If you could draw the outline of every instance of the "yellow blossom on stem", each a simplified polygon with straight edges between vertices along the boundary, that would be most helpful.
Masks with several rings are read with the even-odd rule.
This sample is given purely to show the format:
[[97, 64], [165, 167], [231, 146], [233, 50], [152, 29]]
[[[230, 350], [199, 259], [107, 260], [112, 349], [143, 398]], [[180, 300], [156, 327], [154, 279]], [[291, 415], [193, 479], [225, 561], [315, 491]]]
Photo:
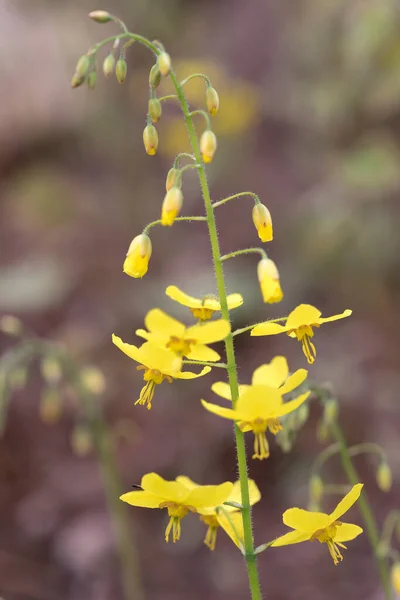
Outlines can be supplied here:
[[150, 473], [142, 477], [140, 490], [131, 491], [122, 495], [121, 500], [136, 507], [167, 509], [170, 518], [165, 533], [165, 539], [168, 543], [171, 530], [174, 543], [180, 539], [181, 529], [181, 519], [190, 512], [197, 513], [206, 508], [220, 505], [228, 499], [234, 485], [230, 482], [225, 482], [219, 485], [208, 485], [200, 486], [190, 489], [178, 481], [167, 481], [155, 473]]
[[362, 533], [363, 529], [357, 525], [345, 523], [338, 520], [342, 515], [350, 509], [360, 496], [363, 484], [356, 484], [350, 491], [338, 504], [332, 513], [328, 514], [317, 512], [312, 512], [297, 508], [287, 509], [283, 515], [283, 523], [294, 530], [278, 538], [272, 542], [271, 546], [276, 547], [299, 543], [305, 541], [313, 541], [317, 540], [321, 543], [326, 543], [330, 554], [336, 566], [343, 558], [339, 548], [348, 549], [342, 543], [352, 540]]
[[209, 411], [221, 417], [234, 420], [242, 432], [253, 431], [255, 440], [253, 458], [262, 460], [268, 458], [270, 453], [266, 433], [267, 429], [275, 435], [283, 428], [278, 418], [295, 411], [308, 397], [310, 392], [305, 393], [288, 402], [283, 402], [281, 393], [276, 389], [262, 385], [251, 385], [244, 392], [240, 394], [234, 409], [227, 408], [212, 404], [202, 400], [203, 406]]
[[217, 148], [217, 139], [213, 131], [209, 130], [205, 130], [202, 135], [200, 139], [200, 148], [202, 156], [204, 163], [210, 163], [212, 160], [214, 155]]
[[[283, 356], [275, 356], [270, 363], [262, 365], [256, 369], [253, 373], [251, 382], [253, 386], [266, 386], [278, 390], [281, 395], [291, 392], [305, 381], [308, 373], [306, 369], [299, 369], [290, 376], [286, 358]], [[213, 384], [211, 388], [214, 393], [227, 400], [232, 400], [231, 389], [228, 383], [219, 381]], [[245, 391], [250, 388], [250, 385], [242, 384], [239, 387], [239, 395]]]
[[257, 268], [257, 273], [263, 299], [264, 303], [273, 303], [280, 302], [284, 296], [280, 284], [280, 279], [278, 270], [274, 262], [270, 259], [264, 258], [259, 261]]
[[254, 225], [257, 231], [258, 235], [262, 242], [268, 242], [273, 240], [273, 231], [272, 220], [270, 212], [264, 204], [260, 203], [256, 203], [253, 208], [252, 213], [252, 217]]
[[[200, 520], [205, 523], [208, 527], [204, 541], [205, 545], [211, 550], [215, 550], [218, 528], [222, 527], [236, 545], [243, 550], [243, 539], [244, 539], [242, 518], [240, 509], [230, 505], [223, 505], [204, 508], [197, 511], [200, 516]], [[261, 499], [261, 494], [254, 480], [248, 479], [250, 503], [251, 507]], [[241, 494], [240, 481], [236, 481], [233, 485], [231, 493], [225, 502], [234, 502], [242, 506], [242, 498]], [[189, 489], [194, 489], [200, 486], [185, 476], [178, 476], [175, 480], [184, 485]]]
[[220, 355], [215, 351], [207, 346], [208, 344], [222, 340], [226, 338], [230, 331], [230, 325], [228, 321], [221, 319], [203, 324], [198, 324], [191, 327], [187, 327], [182, 323], [168, 315], [160, 309], [153, 309], [146, 314], [145, 323], [148, 331], [141, 329], [137, 330], [136, 334], [158, 346], [169, 349], [178, 356], [185, 356], [189, 359], [203, 361], [210, 361], [214, 362], [220, 360]]
[[182, 207], [183, 201], [183, 195], [181, 190], [179, 187], [173, 186], [166, 194], [163, 202], [162, 209], [161, 224], [164, 226], [172, 226]]
[[316, 356], [316, 350], [314, 344], [310, 341], [314, 334], [313, 328], [320, 327], [321, 324], [341, 319], [351, 315], [353, 311], [346, 309], [343, 313], [326, 318], [321, 317], [322, 312], [310, 304], [301, 304], [294, 309], [288, 316], [285, 325], [266, 321], [257, 325], [252, 329], [251, 334], [253, 336], [275, 335], [281, 333], [287, 333], [290, 337], [295, 338], [301, 342], [303, 351], [309, 364], [313, 364]]
[[206, 365], [199, 374], [188, 371], [181, 371], [181, 359], [177, 358], [176, 354], [166, 349], [157, 347], [147, 342], [140, 347], [135, 346], [124, 342], [118, 337], [113, 334], [112, 341], [117, 347], [128, 356], [140, 364], [136, 369], [144, 371], [143, 378], [146, 383], [142, 389], [139, 398], [134, 404], [146, 405], [150, 411], [151, 407], [156, 385], [160, 384], [166, 379], [170, 384], [175, 379], [192, 379], [203, 376], [210, 372], [211, 368]]
[[[204, 296], [202, 299], [195, 298], [185, 293], [176, 286], [167, 286], [166, 295], [180, 304], [189, 308], [194, 317], [200, 321], [206, 321], [212, 318], [215, 313], [221, 311], [221, 306], [219, 301], [215, 296], [209, 295]], [[243, 299], [241, 295], [237, 293], [234, 293], [227, 296], [228, 309], [231, 310], [240, 306], [243, 304]]]
[[150, 238], [145, 234], [140, 234], [133, 239], [129, 247], [123, 267], [123, 272], [135, 278], [141, 278], [147, 273], [149, 260], [150, 260], [152, 252], [152, 246]]

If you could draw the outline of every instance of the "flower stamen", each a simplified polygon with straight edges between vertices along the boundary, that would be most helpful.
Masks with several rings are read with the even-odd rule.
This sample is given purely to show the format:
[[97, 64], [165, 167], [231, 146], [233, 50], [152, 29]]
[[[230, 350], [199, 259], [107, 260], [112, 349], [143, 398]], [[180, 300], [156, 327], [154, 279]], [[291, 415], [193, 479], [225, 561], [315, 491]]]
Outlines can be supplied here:
[[216, 545], [217, 533], [219, 527], [219, 523], [214, 515], [201, 515], [199, 519], [209, 526], [208, 527], [204, 541], [204, 543], [209, 549], [213, 551]]

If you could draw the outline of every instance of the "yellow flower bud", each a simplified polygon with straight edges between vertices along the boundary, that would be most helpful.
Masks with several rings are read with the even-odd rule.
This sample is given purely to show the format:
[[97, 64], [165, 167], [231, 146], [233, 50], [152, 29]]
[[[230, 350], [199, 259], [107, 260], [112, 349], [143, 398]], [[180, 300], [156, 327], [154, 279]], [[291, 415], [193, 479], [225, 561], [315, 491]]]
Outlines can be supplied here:
[[217, 148], [217, 140], [215, 134], [210, 130], [205, 130], [202, 135], [200, 139], [200, 148], [203, 160], [206, 163], [210, 163], [212, 160], [214, 155]]
[[272, 241], [273, 237], [273, 229], [271, 216], [270, 212], [265, 205], [258, 203], [254, 205], [252, 212], [252, 217], [254, 225], [257, 231], [258, 235], [262, 242], [267, 242]]
[[17, 336], [21, 334], [23, 330], [23, 326], [21, 321], [16, 317], [12, 315], [5, 315], [0, 318], [0, 330], [5, 334], [12, 336]]
[[87, 77], [87, 83], [88, 87], [90, 90], [94, 90], [96, 85], [97, 77], [96, 71], [91, 71]]
[[213, 116], [215, 116], [218, 111], [219, 107], [219, 96], [216, 90], [212, 86], [208, 86], [206, 90], [206, 104], [208, 112]]
[[82, 424], [78, 424], [74, 429], [72, 433], [71, 440], [71, 445], [74, 452], [79, 456], [83, 457], [90, 453], [93, 448], [93, 441], [91, 433], [89, 429], [86, 425]]
[[157, 62], [159, 69], [160, 72], [162, 76], [166, 77], [169, 75], [171, 68], [171, 60], [170, 55], [166, 52], [165, 51], [160, 53], [158, 57]]
[[329, 439], [330, 435], [329, 428], [326, 423], [321, 419], [317, 427], [317, 433], [316, 431], [318, 441], [322, 442], [326, 442]]
[[391, 577], [392, 585], [397, 594], [400, 594], [400, 562], [397, 562], [393, 564], [391, 572]]
[[148, 155], [155, 155], [157, 151], [158, 147], [158, 136], [157, 131], [153, 125], [147, 125], [143, 132], [143, 140], [145, 149]]
[[55, 385], [59, 383], [62, 377], [62, 370], [59, 361], [55, 357], [47, 356], [42, 359], [40, 366], [41, 375], [46, 382], [50, 385]]
[[112, 20], [112, 18], [110, 14], [106, 11], [102, 10], [97, 10], [90, 13], [89, 12], [89, 17], [96, 22], [101, 24], [106, 23]]
[[106, 385], [104, 376], [100, 369], [92, 366], [84, 368], [81, 373], [81, 382], [88, 392], [98, 395], [104, 393]]
[[124, 58], [119, 58], [116, 64], [115, 71], [116, 77], [119, 83], [121, 84], [125, 81], [127, 73], [127, 64]]
[[326, 424], [326, 425], [330, 425], [336, 421], [338, 416], [339, 408], [338, 401], [332, 398], [325, 403], [324, 408], [324, 413], [323, 418]]
[[148, 269], [148, 265], [152, 252], [152, 246], [150, 238], [145, 234], [140, 234], [133, 239], [129, 247], [123, 267], [123, 271], [130, 276], [136, 278], [140, 278], [144, 276]]
[[157, 88], [160, 83], [161, 79], [161, 75], [159, 67], [157, 63], [151, 68], [149, 75], [149, 85], [153, 88]]
[[389, 492], [392, 486], [392, 474], [391, 470], [389, 466], [386, 462], [381, 462], [378, 467], [376, 474], [376, 481], [378, 486], [381, 491], [385, 492]]
[[322, 479], [317, 475], [313, 475], [310, 480], [309, 487], [309, 492], [311, 501], [315, 503], [319, 503], [323, 495], [324, 489], [324, 485]]
[[283, 293], [281, 289], [278, 269], [273, 261], [269, 259], [263, 259], [258, 262], [257, 273], [263, 299], [264, 303], [275, 303], [281, 301], [283, 297]]
[[181, 187], [181, 173], [179, 169], [172, 167], [169, 171], [167, 175], [166, 182], [166, 189], [167, 193], [172, 187]]
[[157, 123], [161, 117], [162, 111], [161, 103], [158, 98], [151, 98], [149, 101], [148, 107], [148, 111], [150, 116], [153, 123]]
[[79, 58], [79, 59], [76, 66], [75, 73], [78, 76], [85, 78], [87, 75], [90, 69], [91, 65], [91, 61], [88, 55], [84, 55]]
[[171, 226], [174, 222], [182, 207], [183, 199], [183, 195], [181, 190], [179, 187], [173, 186], [166, 194], [163, 202], [162, 209], [162, 214], [161, 221], [163, 226]]
[[115, 69], [116, 63], [114, 55], [111, 52], [105, 59], [103, 63], [103, 72], [106, 77], [108, 77], [113, 73]]
[[40, 417], [43, 422], [49, 425], [56, 423], [59, 419], [61, 415], [62, 411], [62, 404], [61, 400], [60, 395], [57, 390], [50, 388], [46, 388], [42, 393], [40, 398], [39, 411]]

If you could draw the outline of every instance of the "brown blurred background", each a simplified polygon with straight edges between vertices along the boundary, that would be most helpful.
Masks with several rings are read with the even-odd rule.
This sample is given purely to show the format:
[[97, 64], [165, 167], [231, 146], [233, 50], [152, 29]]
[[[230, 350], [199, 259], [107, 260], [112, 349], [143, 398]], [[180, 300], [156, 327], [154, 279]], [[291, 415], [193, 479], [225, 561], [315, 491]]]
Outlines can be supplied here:
[[[280, 269], [285, 298], [279, 306], [262, 305], [253, 256], [228, 261], [226, 271], [229, 292], [242, 292], [246, 304], [233, 312], [234, 326], [285, 314], [302, 301], [317, 305], [326, 316], [352, 307], [353, 317], [316, 331], [317, 361], [310, 369], [312, 379], [332, 382], [341, 401], [342, 424], [350, 444], [373, 440], [386, 448], [395, 477], [400, 463], [398, 391], [399, 386], [400, 214], [400, 9], [396, 0], [273, 1], [114, 0], [110, 6], [87, 0], [4, 0], [0, 5], [0, 143], [1, 217], [0, 312], [14, 314], [40, 336], [58, 343], [81, 365], [96, 365], [106, 377], [105, 411], [110, 429], [126, 433], [116, 447], [125, 490], [153, 470], [170, 479], [183, 472], [202, 484], [237, 478], [231, 426], [201, 409], [199, 398], [216, 399], [208, 388], [221, 372], [193, 382], [180, 382], [157, 389], [152, 412], [133, 406], [143, 381], [132, 363], [110, 343], [113, 331], [132, 344], [148, 308], [159, 306], [185, 321], [189, 314], [164, 296], [165, 287], [172, 283], [197, 296], [215, 291], [208, 240], [203, 224], [175, 224], [173, 230], [157, 228], [152, 232], [153, 254], [147, 276], [139, 281], [122, 274], [122, 263], [130, 240], [159, 215], [166, 174], [176, 153], [187, 149], [186, 134], [175, 106], [166, 107], [159, 128], [159, 154], [148, 158], [141, 145], [147, 102], [147, 76], [153, 60], [146, 50], [136, 45], [128, 51], [128, 79], [123, 87], [99, 74], [96, 91], [69, 88], [77, 58], [92, 44], [115, 32], [113, 25], [97, 25], [86, 18], [90, 9], [109, 9], [124, 19], [131, 30], [164, 41], [180, 77], [198, 70], [208, 73], [221, 98], [221, 111], [213, 120], [220, 147], [208, 173], [214, 199], [252, 189], [271, 210], [276, 236], [268, 251]], [[38, 416], [43, 383], [34, 360], [25, 385], [13, 392], [0, 449], [0, 592], [5, 600], [98, 600], [124, 597], [120, 566], [96, 455], [77, 456], [70, 443], [79, 410], [66, 397], [62, 419], [51, 427]], [[130, 508], [131, 536], [138, 552], [137, 600], [247, 599], [246, 573], [239, 553], [221, 532], [214, 554], [203, 545], [204, 528], [193, 515], [185, 518], [180, 544], [164, 544], [165, 513]], [[325, 548], [311, 543], [269, 551], [260, 557], [260, 572], [266, 599], [274, 600], [322, 598], [376, 599], [383, 598], [365, 535], [350, 544], [343, 563], [335, 569]], [[288, 455], [275, 445], [268, 462], [250, 461], [250, 472], [261, 488], [263, 500], [254, 510], [256, 543], [263, 543], [284, 532], [280, 515], [288, 506], [307, 506], [309, 470], [322, 445], [314, 435], [321, 410], [313, 403], [310, 418]], [[286, 337], [252, 339], [244, 334], [236, 342], [241, 381], [246, 381], [254, 368], [281, 352], [288, 356], [291, 370], [306, 366], [300, 345]], [[242, 199], [218, 209], [220, 243], [224, 252], [258, 243], [251, 220], [251, 199]], [[398, 501], [399, 481], [386, 496], [375, 487], [375, 460], [359, 459], [359, 468], [380, 523]], [[184, 179], [185, 214], [202, 214], [202, 202], [195, 173], [188, 171]], [[326, 472], [328, 482], [346, 482], [335, 458]], [[203, 102], [202, 83], [187, 88], [194, 104]], [[2, 335], [0, 342], [7, 353], [15, 342]], [[355, 507], [351, 520], [362, 523]]]

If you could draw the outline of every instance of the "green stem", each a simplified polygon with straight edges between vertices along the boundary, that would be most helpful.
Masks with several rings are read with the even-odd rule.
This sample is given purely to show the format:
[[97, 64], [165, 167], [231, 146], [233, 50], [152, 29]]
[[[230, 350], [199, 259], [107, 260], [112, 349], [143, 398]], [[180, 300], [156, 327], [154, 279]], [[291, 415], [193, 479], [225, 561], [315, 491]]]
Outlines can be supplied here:
[[250, 248], [238, 250], [222, 256], [221, 259], [223, 261], [242, 255], [254, 253], [260, 254], [263, 259], [267, 259], [267, 255], [265, 251], [261, 248], [256, 247], [258, 248]]
[[195, 159], [195, 158], [192, 154], [183, 152], [184, 153], [179, 153], [176, 157], [173, 164], [174, 168], [179, 168], [179, 163], [181, 158], [186, 157], [184, 158], [188, 158], [194, 161]]
[[200, 365], [214, 367], [226, 369], [227, 365], [224, 363], [217, 363], [205, 361], [191, 360], [182, 360], [183, 364], [194, 365]]
[[203, 110], [199, 109], [197, 109], [190, 112], [188, 116], [191, 118], [196, 115], [202, 115], [206, 122], [206, 128], [209, 130], [211, 130], [211, 121], [209, 116], [207, 112]]
[[258, 195], [252, 192], [246, 191], [245, 192], [241, 192], [230, 196], [223, 199], [214, 203], [213, 204], [213, 208], [216, 208], [234, 199], [245, 196], [249, 196], [253, 198], [256, 204], [259, 204], [260, 202]]
[[[179, 217], [175, 219], [175, 222], [187, 221], [191, 222], [192, 221], [207, 221], [207, 218], [203, 216], [190, 216], [186, 217]], [[143, 230], [143, 234], [147, 234], [149, 230], [155, 226], [160, 225], [161, 225], [162, 221], [161, 220], [157, 220], [148, 224]]]
[[209, 77], [201, 73], [194, 73], [189, 76], [180, 82], [180, 85], [177, 81], [177, 83], [182, 89], [184, 85], [185, 85], [191, 80], [195, 78], [203, 78], [208, 86], [212, 85], [211, 84]]
[[159, 101], [162, 102], [173, 99], [173, 100], [177, 100], [177, 98], [176, 94], [169, 94], [171, 95], [167, 95], [160, 97], [159, 96]]
[[[171, 70], [170, 76], [175, 88], [180, 102], [187, 127], [191, 144], [196, 161], [200, 165], [198, 173], [205, 206], [218, 293], [221, 305], [221, 313], [223, 318], [230, 322], [223, 268], [214, 213], [204, 165], [192, 117], [191, 117], [188, 103], [182, 88], [177, 79], [175, 73]], [[254, 550], [252, 531], [252, 521], [250, 503], [244, 435], [236, 424], [235, 427], [235, 435], [238, 467], [243, 508], [242, 513], [244, 533], [244, 549], [251, 595], [252, 600], [261, 600], [261, 593], [257, 565], [257, 557]], [[228, 376], [231, 390], [233, 407], [235, 407], [238, 397], [238, 382], [236, 362], [232, 335], [231, 332], [225, 340]]]
[[[243, 328], [238, 329], [233, 332], [232, 335], [234, 337], [241, 334], [251, 330], [252, 329], [261, 322], [257, 323], [255, 323], [250, 325]], [[283, 321], [287, 320], [287, 316], [282, 318], [270, 319], [266, 321], [262, 321], [262, 324], [266, 322], [271, 323]]]

